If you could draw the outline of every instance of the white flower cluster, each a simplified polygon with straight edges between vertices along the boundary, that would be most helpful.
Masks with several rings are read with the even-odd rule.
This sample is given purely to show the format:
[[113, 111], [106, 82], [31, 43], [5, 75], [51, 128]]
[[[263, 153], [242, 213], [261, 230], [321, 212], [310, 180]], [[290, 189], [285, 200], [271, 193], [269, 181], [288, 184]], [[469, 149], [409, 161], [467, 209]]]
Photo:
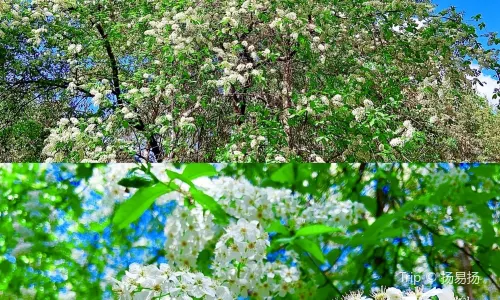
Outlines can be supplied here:
[[401, 147], [413, 137], [415, 130], [416, 129], [412, 126], [411, 121], [407, 120], [403, 122], [403, 127], [399, 129], [396, 133], [397, 134], [401, 133], [401, 137], [394, 138], [390, 141], [390, 145], [393, 147]]
[[[270, 299], [275, 296], [284, 296], [289, 293], [306, 292], [306, 287], [300, 280], [300, 270], [292, 262], [296, 263], [296, 253], [286, 250], [287, 263], [279, 261], [270, 262], [265, 260], [270, 242], [268, 234], [265, 230], [274, 220], [283, 220], [296, 231], [306, 222], [321, 223], [332, 226], [340, 226], [357, 221], [356, 218], [367, 213], [363, 205], [349, 201], [341, 201], [335, 196], [318, 200], [306, 200], [286, 189], [263, 188], [254, 186], [246, 179], [236, 179], [229, 177], [221, 177], [210, 180], [200, 180], [194, 184], [220, 204], [227, 213], [237, 219], [224, 228], [224, 233], [220, 234], [220, 228], [214, 223], [212, 213], [203, 210], [197, 202], [190, 209], [183, 204], [184, 193], [177, 198], [178, 206], [172, 215], [167, 220], [165, 227], [167, 257], [171, 265], [180, 268], [195, 268], [200, 254], [213, 240], [215, 244], [214, 256], [210, 267], [215, 278], [221, 287], [225, 287], [231, 296], [250, 296], [256, 299]], [[131, 290], [149, 295], [154, 291], [156, 296], [161, 296], [162, 286], [149, 283], [145, 291], [137, 288], [147, 286], [144, 282], [131, 281], [127, 272], [127, 277], [118, 284], [120, 293], [130, 293]], [[152, 165], [156, 175], [157, 165]], [[166, 282], [163, 277], [160, 282]], [[190, 290], [186, 286], [185, 291]]]
[[[229, 153], [228, 153], [231, 160], [231, 161], [240, 162], [244, 162], [244, 160], [246, 156], [241, 150], [236, 143], [230, 146]], [[242, 147], [242, 148], [246, 146], [246, 142], [244, 142], [239, 145]]]
[[[198, 13], [198, 8], [189, 7], [184, 11], [179, 12], [173, 11], [169, 11], [165, 12], [164, 17], [159, 21], [150, 21], [149, 25], [151, 29], [146, 30], [143, 35], [156, 37], [156, 42], [160, 44], [169, 44], [173, 46], [174, 56], [182, 53], [186, 54], [195, 53], [196, 41], [201, 41], [205, 39], [203, 36], [199, 35], [200, 29], [207, 26], [203, 19], [202, 15]], [[164, 35], [166, 31], [168, 34]]]
[[61, 300], [76, 300], [77, 298], [76, 292], [75, 292], [71, 290], [68, 290], [64, 291], [60, 291], [58, 294], [58, 299]]
[[462, 216], [460, 217], [460, 221], [458, 222], [459, 226], [459, 230], [460, 229], [467, 233], [471, 233], [480, 234], [482, 233], [481, 220], [475, 213], [464, 211]]
[[183, 127], [195, 127], [194, 122], [195, 121], [193, 117], [187, 117], [183, 116], [179, 119], [178, 126], [182, 128]]
[[363, 107], [358, 107], [354, 109], [353, 109], [352, 113], [355, 118], [355, 120], [359, 122], [363, 120], [365, 116], [365, 108]]
[[278, 155], [274, 157], [274, 160], [278, 163], [285, 163], [287, 162], [286, 158], [281, 155]]
[[371, 297], [363, 296], [363, 292], [352, 292], [342, 298], [345, 300], [429, 300], [432, 296], [437, 296], [439, 300], [454, 300], [456, 299], [453, 291], [449, 289], [439, 289], [435, 288], [428, 291], [424, 293], [422, 288], [416, 288], [415, 291], [409, 291], [404, 293], [399, 289], [392, 287], [387, 289], [383, 288], [376, 292], [372, 293]]
[[265, 143], [266, 139], [264, 136], [260, 136], [250, 135], [249, 137], [252, 139], [250, 143], [250, 146], [252, 149], [258, 147], [260, 144]]
[[[268, 152], [270, 144], [268, 138], [261, 133], [257, 132], [254, 134], [242, 134], [242, 141], [238, 143], [225, 145], [228, 150], [228, 156], [230, 161], [245, 162], [248, 158], [266, 153], [268, 158], [266, 161], [269, 162], [271, 161], [284, 162], [287, 160], [281, 161], [272, 158], [275, 153]], [[243, 133], [244, 129], [238, 132]]]
[[359, 218], [367, 213], [367, 211], [363, 204], [359, 202], [353, 202], [349, 200], [345, 201], [339, 201], [336, 199], [337, 195], [333, 195], [325, 200], [316, 202], [314, 201], [309, 202], [310, 205], [302, 212], [301, 217], [305, 223], [320, 223], [329, 226], [346, 226], [357, 223]]
[[68, 119], [63, 117], [58, 123], [58, 127], [51, 130], [49, 137], [45, 141], [45, 146], [41, 153], [47, 157], [46, 162], [58, 161], [62, 161], [72, 156], [68, 151], [81, 156], [81, 162], [113, 162], [116, 158], [116, 148], [111, 145], [104, 146], [104, 136], [103, 131], [112, 129], [114, 116], [112, 116], [105, 122], [100, 118], [91, 118], [85, 123], [81, 123], [78, 119], [74, 118]]
[[24, 287], [20, 287], [20, 291], [23, 298], [24, 299], [36, 299], [36, 297], [37, 291], [35, 287], [30, 287], [28, 288]]
[[457, 186], [465, 184], [470, 178], [466, 171], [458, 167], [452, 163], [447, 164], [448, 168], [447, 172], [437, 172], [428, 174], [432, 179], [435, 186], [447, 185], [452, 186]]
[[123, 108], [122, 106], [121, 112], [124, 116], [124, 119], [132, 119], [136, 118], [136, 114], [134, 112], [130, 111], [128, 107], [124, 106]]
[[[283, 189], [263, 188], [257, 187], [253, 185], [246, 179], [236, 179], [229, 177], [221, 177], [212, 180], [210, 183], [202, 184], [200, 187], [204, 189], [206, 193], [214, 198], [217, 202], [223, 206], [227, 213], [237, 218], [243, 218], [249, 220], [258, 220], [262, 226], [266, 226], [279, 217], [288, 217], [296, 215], [301, 207], [299, 200], [296, 196], [293, 196], [290, 190]], [[277, 216], [273, 212], [273, 207], [276, 211]]]
[[168, 219], [164, 232], [167, 238], [165, 248], [167, 251], [167, 257], [170, 263], [182, 267], [187, 267], [196, 268], [196, 264], [199, 253], [204, 249], [206, 245], [214, 236], [214, 230], [213, 215], [206, 211], [204, 212], [202, 208], [197, 206], [190, 210], [186, 206], [179, 205]]
[[121, 281], [113, 279], [114, 283], [113, 291], [119, 296], [119, 299], [128, 300], [173, 299], [182, 299], [186, 300], [191, 299], [217, 299], [230, 300], [234, 299], [227, 287], [223, 286], [201, 273], [194, 273], [190, 272], [186, 269], [174, 270], [166, 264], [142, 266], [134, 263], [130, 267]]
[[326, 61], [326, 52], [330, 49], [330, 45], [324, 42], [318, 32], [322, 32], [321, 31], [314, 22], [307, 22], [303, 19], [298, 17], [295, 12], [278, 8], [276, 11], [276, 15], [269, 25], [271, 29], [287, 35], [294, 41], [298, 39], [299, 34], [300, 34], [309, 38], [311, 42], [310, 47], [313, 52], [319, 54], [319, 59], [322, 64]]
[[356, 107], [358, 108], [353, 109], [352, 113], [355, 118], [356, 121], [359, 122], [363, 121], [366, 115], [366, 112], [374, 107], [374, 105], [372, 101], [368, 99], [366, 99], [363, 101], [363, 105], [365, 106]]
[[[314, 95], [306, 96], [302, 96], [299, 102], [296, 106], [297, 111], [304, 110], [311, 116], [320, 115], [328, 115], [332, 112], [327, 108], [331, 107], [336, 108], [343, 106], [342, 100], [342, 96], [338, 94], [331, 98], [325, 95], [318, 96]], [[319, 114], [319, 109], [323, 109], [323, 113]]]
[[242, 41], [235, 40], [230, 43], [228, 42], [222, 44], [222, 47], [212, 47], [212, 51], [220, 58], [216, 61], [207, 58], [206, 63], [202, 68], [212, 70], [219, 68], [223, 70], [222, 76], [216, 80], [209, 81], [210, 83], [215, 85], [223, 90], [224, 94], [229, 94], [236, 83], [245, 86], [251, 77], [262, 79], [263, 71], [257, 68], [257, 65], [262, 63], [271, 57], [272, 51], [267, 48], [262, 51], [257, 51], [255, 46], [246, 40]]
[[244, 0], [241, 4], [237, 1], [231, 0], [233, 1], [227, 1], [226, 5], [223, 9], [223, 15], [221, 22], [228, 25], [222, 32], [226, 34], [230, 33], [231, 29], [236, 27], [242, 22], [245, 17], [252, 17], [252, 15], [257, 16], [260, 11], [265, 11], [268, 6], [270, 5], [269, 1], [255, 0]]
[[340, 94], [335, 95], [331, 100], [330, 103], [335, 107], [339, 107], [343, 106], [342, 97]]
[[278, 263], [263, 263], [266, 256], [266, 250], [269, 245], [269, 239], [267, 233], [263, 230], [258, 221], [248, 221], [242, 218], [235, 224], [230, 225], [218, 241], [215, 248], [215, 257], [213, 265], [214, 270], [214, 276], [225, 283], [233, 294], [245, 297], [250, 296], [260, 299], [266, 299], [276, 294], [283, 297], [288, 293], [293, 293], [293, 283], [299, 280], [300, 274], [296, 267], [291, 267]]
[[[142, 104], [144, 98], [151, 96], [152, 90], [148, 87], [144, 87], [144, 86], [138, 89], [131, 84], [124, 81], [123, 85], [128, 89], [124, 97], [128, 99], [134, 99], [130, 102], [137, 105]], [[153, 79], [157, 76], [151, 74], [145, 73], [141, 75], [145, 79]], [[162, 93], [166, 96], [170, 96], [172, 92], [173, 91], [168, 88]], [[155, 89], [159, 92], [161, 92], [160, 88], [158, 87]]]
[[438, 122], [439, 121], [439, 117], [436, 115], [434, 115], [429, 118], [429, 122], [430, 124], [434, 124]]
[[247, 180], [242, 178], [236, 179], [229, 177], [220, 177], [206, 183], [203, 183], [199, 186], [204, 189], [206, 193], [214, 198], [229, 214], [238, 218], [243, 218], [249, 220], [258, 220], [262, 226], [266, 227], [272, 222], [277, 219], [290, 220], [302, 220], [295, 225], [297, 230], [305, 221], [315, 223], [320, 222], [326, 225], [333, 226], [345, 225], [354, 223], [368, 212], [362, 203], [349, 201], [341, 201], [338, 194], [333, 194], [325, 199], [314, 199], [307, 201], [307, 205], [302, 204], [300, 195], [294, 194], [289, 190], [285, 189], [263, 188], [254, 186]]
[[83, 206], [83, 209], [92, 212], [88, 215], [82, 217], [82, 223], [86, 224], [94, 222], [99, 222], [103, 219], [111, 215], [113, 211], [115, 203], [124, 201], [128, 195], [127, 189], [116, 183], [126, 175], [129, 169], [134, 166], [130, 164], [110, 164], [103, 169], [95, 168], [92, 175], [89, 179], [86, 185], [82, 185], [82, 189], [86, 191], [95, 191], [102, 195], [96, 202], [95, 205], [100, 209], [94, 209], [91, 207]]
[[72, 54], [77, 54], [81, 52], [82, 50], [82, 45], [80, 44], [70, 44], [68, 47], [68, 52]]

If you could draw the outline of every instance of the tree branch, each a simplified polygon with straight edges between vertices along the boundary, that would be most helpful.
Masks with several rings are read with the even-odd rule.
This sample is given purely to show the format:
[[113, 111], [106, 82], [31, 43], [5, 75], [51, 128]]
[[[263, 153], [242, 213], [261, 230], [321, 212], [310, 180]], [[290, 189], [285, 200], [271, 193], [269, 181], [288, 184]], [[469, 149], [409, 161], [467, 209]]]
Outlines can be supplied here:
[[109, 40], [107, 35], [104, 30], [102, 26], [99, 22], [95, 22], [97, 23], [93, 23], [98, 31], [104, 43], [105, 48], [110, 62], [112, 71], [113, 93], [117, 98], [118, 104], [122, 104], [122, 100], [120, 98], [121, 91], [120, 87], [119, 74], [118, 65]]
[[[461, 247], [454, 243], [452, 243], [453, 246], [464, 253], [466, 255], [472, 259], [481, 270], [489, 279], [496, 288], [500, 291], [500, 286], [495, 280], [491, 274], [485, 269], [477, 258], [471, 253], [470, 253], [465, 249]], [[407, 219], [416, 223], [420, 225], [426, 229], [428, 231], [437, 236], [441, 237], [441, 236], [438, 231], [434, 229], [420, 220], [414, 218], [408, 215]]]
[[[108, 36], [105, 32], [103, 27], [99, 22], [91, 21], [91, 24], [96, 27], [97, 30], [104, 43], [105, 48], [111, 65], [112, 73], [113, 93], [116, 97], [118, 105], [124, 105], [123, 101], [120, 96], [121, 94], [120, 84], [119, 77], [119, 70], [117, 61], [112, 49]], [[148, 136], [148, 141], [149, 147], [154, 154], [157, 161], [161, 156], [161, 149], [159, 144], [154, 135]], [[134, 128], [140, 131], [145, 131], [146, 127], [141, 118], [137, 118], [138, 124], [134, 125]]]

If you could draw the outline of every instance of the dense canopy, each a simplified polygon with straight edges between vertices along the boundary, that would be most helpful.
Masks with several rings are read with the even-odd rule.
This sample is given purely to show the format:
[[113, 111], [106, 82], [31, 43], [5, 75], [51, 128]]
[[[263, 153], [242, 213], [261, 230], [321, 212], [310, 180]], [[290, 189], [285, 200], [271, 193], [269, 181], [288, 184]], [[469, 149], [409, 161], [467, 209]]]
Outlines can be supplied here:
[[498, 165], [321, 164], [260, 165], [256, 164], [217, 165], [189, 164], [181, 166], [117, 164], [102, 165], [10, 164], [0, 168], [0, 299], [111, 299], [227, 299], [236, 299], [240, 296], [252, 299], [336, 299], [351, 292], [349, 300], [364, 299], [355, 291], [361, 291], [377, 300], [401, 300], [402, 291], [411, 289], [421, 296], [422, 287], [426, 298], [415, 298], [409, 294], [405, 300], [426, 299], [432, 294], [446, 300], [450, 293], [471, 299], [498, 299], [500, 295], [499, 270], [500, 169]]
[[[140, 158], [147, 161], [233, 161], [282, 162], [291, 160], [310, 161], [394, 161], [481, 160], [496, 161], [500, 159], [499, 117], [485, 99], [475, 93], [481, 68], [499, 70], [497, 49], [481, 47], [475, 25], [482, 29], [485, 25], [478, 15], [472, 26], [454, 8], [438, 12], [430, 1], [422, 0], [229, 0], [179, 1], [157, 0], [5, 0], [0, 3], [0, 154], [1, 161], [64, 161], [125, 162]], [[493, 48], [500, 40], [492, 33], [488, 40]]]

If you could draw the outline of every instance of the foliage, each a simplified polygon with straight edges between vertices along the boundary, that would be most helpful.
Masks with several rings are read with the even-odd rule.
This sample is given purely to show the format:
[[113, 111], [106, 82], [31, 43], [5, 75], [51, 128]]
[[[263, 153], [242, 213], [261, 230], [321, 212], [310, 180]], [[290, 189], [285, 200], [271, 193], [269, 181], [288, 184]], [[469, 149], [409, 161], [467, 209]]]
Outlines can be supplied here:
[[[484, 49], [479, 42], [480, 35], [452, 8], [437, 13], [430, 1], [400, 0], [367, 1], [243, 0], [219, 1], [101, 0], [97, 1], [7, 0], [0, 3], [0, 140], [2, 161], [15, 161], [107, 162], [114, 161], [129, 162], [134, 160], [183, 162], [208, 161], [270, 162], [301, 161], [374, 161], [499, 160], [500, 146], [496, 127], [499, 117], [475, 90], [481, 68], [499, 70], [497, 48]], [[489, 35], [490, 45], [500, 42], [494, 33]], [[485, 26], [477, 16], [476, 21], [481, 30]]]
[[[456, 295], [495, 300], [500, 294], [498, 261], [500, 170], [498, 165], [462, 164], [285, 164], [173, 165], [113, 165], [59, 165], [13, 164], [0, 167], [0, 271], [0, 294], [3, 299], [97, 299], [113, 297], [143, 299], [172, 297], [176, 299], [234, 299], [241, 296], [251, 299], [330, 299], [351, 293], [348, 299], [362, 299], [359, 291], [397, 297], [404, 290], [425, 284], [427, 295], [449, 295], [449, 290], [430, 290], [431, 286], [451, 289]], [[478, 275], [477, 283], [445, 282], [441, 276], [424, 283], [404, 280], [400, 272], [416, 275], [469, 272]], [[384, 290], [382, 286], [398, 287]]]

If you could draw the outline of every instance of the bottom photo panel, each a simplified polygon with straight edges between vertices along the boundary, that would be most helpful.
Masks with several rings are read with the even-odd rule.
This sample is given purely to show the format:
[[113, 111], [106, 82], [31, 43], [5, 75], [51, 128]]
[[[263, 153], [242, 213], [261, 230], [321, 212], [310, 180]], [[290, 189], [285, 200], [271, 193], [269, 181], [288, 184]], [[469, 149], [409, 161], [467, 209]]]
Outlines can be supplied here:
[[500, 164], [387, 164], [367, 163], [345, 164], [291, 164], [0, 164], [0, 299], [276, 299], [411, 300], [500, 299]]

